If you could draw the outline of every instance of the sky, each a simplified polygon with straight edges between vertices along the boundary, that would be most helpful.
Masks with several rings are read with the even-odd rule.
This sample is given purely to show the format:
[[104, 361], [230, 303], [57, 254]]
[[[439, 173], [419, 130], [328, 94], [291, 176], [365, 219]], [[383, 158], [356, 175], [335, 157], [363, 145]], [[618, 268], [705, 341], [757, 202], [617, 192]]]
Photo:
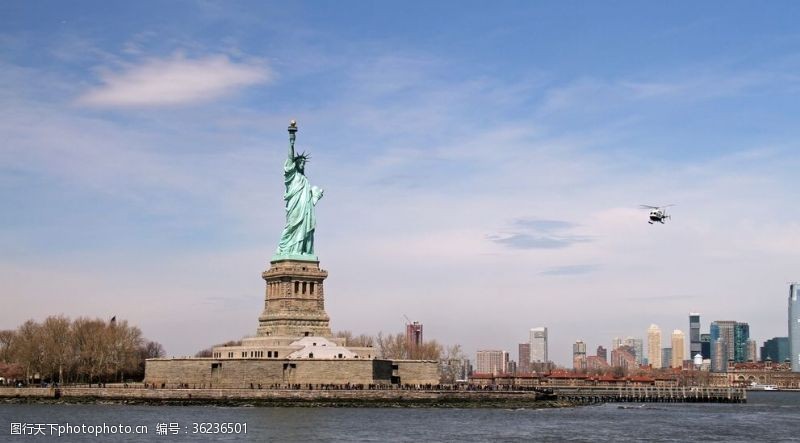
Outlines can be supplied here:
[[[175, 356], [190, 355], [208, 346], [255, 333], [264, 295], [262, 273], [275, 249], [284, 223], [282, 170], [289, 119], [298, 120], [297, 147], [313, 155], [305, 173], [326, 192], [317, 207], [316, 253], [326, 271], [326, 307], [333, 329], [372, 334], [401, 332], [407, 317], [424, 324], [424, 338], [461, 346], [472, 359], [477, 349], [506, 349], [514, 360], [531, 327], [549, 327], [551, 359], [570, 365], [572, 342], [584, 339], [590, 354], [616, 337], [644, 337], [651, 322], [661, 326], [665, 348], [673, 328], [688, 332], [688, 312], [700, 312], [704, 333], [712, 320], [746, 320], [756, 341], [787, 335], [787, 282], [800, 280], [800, 207], [797, 203], [800, 166], [800, 5], [794, 2], [480, 2], [201, 2], [5, 1], [0, 10], [0, 330], [52, 315], [125, 318]], [[643, 205], [674, 205], [666, 225], [649, 225]]]

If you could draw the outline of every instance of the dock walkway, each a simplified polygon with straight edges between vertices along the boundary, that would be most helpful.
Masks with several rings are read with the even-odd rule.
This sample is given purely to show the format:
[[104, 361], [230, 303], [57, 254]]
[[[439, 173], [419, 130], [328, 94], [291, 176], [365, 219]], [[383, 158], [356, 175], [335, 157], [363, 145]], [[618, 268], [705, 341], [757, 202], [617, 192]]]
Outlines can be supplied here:
[[644, 403], [652, 402], [663, 403], [691, 402], [714, 403], [746, 403], [746, 391], [740, 388], [724, 387], [667, 387], [645, 386], [609, 387], [587, 386], [555, 387], [551, 388], [554, 395], [560, 400], [583, 403], [627, 402]]

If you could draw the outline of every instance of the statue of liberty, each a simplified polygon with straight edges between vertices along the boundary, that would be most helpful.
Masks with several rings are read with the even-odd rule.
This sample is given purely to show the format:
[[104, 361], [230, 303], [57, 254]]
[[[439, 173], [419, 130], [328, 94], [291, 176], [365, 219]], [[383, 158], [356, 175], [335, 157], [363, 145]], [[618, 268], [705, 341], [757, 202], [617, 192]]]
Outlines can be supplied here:
[[323, 190], [315, 186], [311, 186], [305, 175], [305, 166], [311, 157], [305, 153], [295, 154], [294, 147], [297, 129], [296, 121], [292, 120], [288, 129], [289, 133], [289, 146], [288, 157], [285, 162], [284, 169], [285, 192], [284, 196], [286, 216], [286, 223], [275, 255], [272, 260], [290, 259], [318, 261], [314, 253], [314, 234], [316, 226], [315, 205], [323, 195]]

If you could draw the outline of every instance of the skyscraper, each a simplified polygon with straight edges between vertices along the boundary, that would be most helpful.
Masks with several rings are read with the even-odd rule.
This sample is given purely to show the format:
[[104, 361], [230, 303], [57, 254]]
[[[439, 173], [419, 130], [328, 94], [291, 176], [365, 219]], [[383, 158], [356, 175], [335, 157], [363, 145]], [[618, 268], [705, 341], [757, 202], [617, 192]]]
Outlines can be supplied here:
[[518, 371], [525, 373], [530, 372], [530, 360], [531, 362], [530, 353], [531, 348], [530, 343], [520, 343], [518, 346]]
[[530, 363], [548, 363], [548, 332], [547, 327], [538, 327], [530, 330]]
[[747, 352], [746, 361], [750, 362], [754, 362], [758, 361], [757, 344], [755, 340], [747, 340]]
[[423, 324], [416, 322], [406, 324], [406, 347], [409, 358], [413, 359], [418, 358], [419, 348], [423, 342]]
[[608, 352], [606, 348], [601, 345], [597, 347], [596, 356], [606, 362], [608, 362]]
[[671, 359], [672, 357], [671, 367], [676, 368], [683, 368], [683, 361], [685, 358], [685, 334], [680, 330], [677, 329], [673, 331], [671, 338], [671, 344], [672, 352]]
[[719, 338], [711, 342], [711, 352], [712, 356], [711, 361], [711, 372], [727, 372], [727, 344], [723, 339]]
[[734, 362], [746, 362], [748, 358], [749, 325], [746, 323], [737, 322], [734, 328]]
[[634, 350], [636, 361], [636, 363], [640, 365], [643, 364], [644, 357], [644, 350], [643, 341], [641, 338], [627, 337], [623, 344], [629, 346]]
[[701, 326], [699, 313], [689, 313], [689, 335], [690, 351], [689, 358], [693, 360], [696, 354], [701, 354], [702, 357], [702, 349], [700, 331]]
[[586, 361], [586, 365], [588, 370], [595, 370], [608, 368], [609, 364], [607, 360], [598, 356], [587, 356]]
[[782, 363], [786, 360], [790, 360], [789, 345], [789, 341], [788, 337], [775, 337], [764, 342], [764, 344], [761, 348], [761, 361], [766, 361], [769, 359], [776, 363]]
[[789, 347], [791, 362], [791, 368], [792, 372], [800, 372], [800, 284], [794, 282], [790, 287], [788, 314], [789, 326], [788, 330], [789, 336]]
[[711, 359], [711, 337], [710, 333], [708, 334], [701, 334], [700, 338], [701, 350], [701, 354], [703, 359]]
[[[725, 372], [727, 369], [727, 360], [735, 360], [735, 331], [737, 322], [733, 321], [713, 321], [710, 326], [712, 371], [719, 372]], [[718, 354], [719, 350], [723, 354]]]
[[573, 369], [586, 369], [586, 345], [583, 341], [579, 339], [573, 345]]
[[662, 348], [662, 354], [661, 359], [662, 363], [661, 368], [669, 368], [671, 364], [672, 358], [672, 348], [670, 347], [664, 347], [666, 348]]
[[648, 351], [648, 363], [654, 368], [661, 368], [662, 364], [661, 331], [657, 325], [651, 324], [647, 331]]
[[517, 364], [516, 362], [512, 360], [508, 360], [506, 364], [506, 369], [504, 372], [507, 374], [516, 374], [518, 370]]
[[635, 352], [633, 348], [627, 345], [622, 345], [611, 351], [611, 366], [620, 367], [627, 370], [637, 368], [636, 359], [634, 354]]
[[479, 350], [477, 353], [477, 358], [476, 360], [477, 364], [476, 373], [493, 374], [499, 374], [507, 371], [509, 358], [508, 357], [508, 352], [500, 350]]

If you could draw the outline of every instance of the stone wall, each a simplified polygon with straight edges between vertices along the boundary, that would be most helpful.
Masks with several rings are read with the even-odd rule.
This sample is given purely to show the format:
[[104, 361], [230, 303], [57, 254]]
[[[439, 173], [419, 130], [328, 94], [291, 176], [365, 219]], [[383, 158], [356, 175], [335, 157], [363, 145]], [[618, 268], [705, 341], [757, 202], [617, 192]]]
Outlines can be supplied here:
[[12, 397], [29, 398], [42, 398], [53, 397], [55, 391], [49, 388], [26, 387], [22, 388], [10, 387], [0, 387], [0, 397], [4, 397], [8, 398]]
[[[541, 394], [535, 392], [503, 391], [456, 391], [387, 389], [379, 390], [317, 390], [299, 389], [289, 390], [267, 389], [172, 389], [114, 388], [81, 388], [65, 387], [58, 390], [61, 401], [93, 402], [99, 400], [134, 402], [138, 401], [159, 403], [163, 402], [227, 404], [253, 404], [283, 406], [300, 405], [312, 402], [324, 405], [347, 406], [399, 406], [419, 404], [428, 406], [447, 405], [461, 407], [524, 407], [535, 406], [542, 398]], [[56, 399], [56, 390], [49, 388], [0, 388], [0, 399], [12, 399], [17, 398], [24, 402], [33, 401], [37, 399]]]
[[392, 360], [394, 376], [399, 377], [399, 383], [405, 385], [417, 385], [438, 384], [440, 381], [439, 367], [437, 361], [417, 360]]
[[[171, 388], [178, 387], [201, 388], [248, 388], [261, 386], [265, 388], [277, 385], [304, 384], [390, 384], [392, 375], [392, 362], [387, 360], [344, 360], [338, 359], [286, 360], [246, 359], [227, 360], [189, 358], [185, 359], [149, 359], [146, 364], [145, 383], [152, 386]], [[419, 370], [415, 369], [408, 374], [419, 374]]]

